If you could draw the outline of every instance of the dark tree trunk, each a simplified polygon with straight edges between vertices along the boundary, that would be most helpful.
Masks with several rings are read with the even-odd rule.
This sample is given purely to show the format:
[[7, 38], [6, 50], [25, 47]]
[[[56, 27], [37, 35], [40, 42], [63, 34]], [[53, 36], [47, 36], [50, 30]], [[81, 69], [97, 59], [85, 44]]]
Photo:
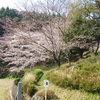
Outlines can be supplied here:
[[97, 55], [99, 53], [97, 53], [99, 48], [100, 40], [98, 38], [97, 42], [97, 46], [96, 50], [94, 54]]
[[56, 61], [58, 67], [60, 67], [61, 63], [61, 58], [60, 60], [61, 56], [61, 50], [57, 58], [56, 54], [55, 56], [55, 52], [53, 52], [53, 56], [55, 61]]
[[83, 55], [84, 49], [80, 49], [79, 56], [80, 54], [80, 58], [83, 58]]
[[67, 62], [68, 60], [68, 65], [71, 66], [71, 62], [72, 56], [71, 58], [71, 53], [68, 53]]

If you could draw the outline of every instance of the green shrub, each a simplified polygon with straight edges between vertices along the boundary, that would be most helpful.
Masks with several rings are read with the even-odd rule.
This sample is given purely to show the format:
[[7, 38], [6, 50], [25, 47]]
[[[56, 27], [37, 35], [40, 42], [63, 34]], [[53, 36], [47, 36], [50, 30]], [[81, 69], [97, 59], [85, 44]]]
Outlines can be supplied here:
[[24, 75], [25, 73], [26, 72], [21, 70], [17, 75], [17, 78], [22, 78]]
[[76, 89], [80, 89], [90, 92], [99, 92], [100, 90], [100, 62], [99, 64], [97, 60], [93, 61], [96, 63], [91, 63], [91, 61], [94, 62], [91, 60], [89, 59], [91, 58], [87, 59], [87, 61], [81, 62], [81, 63], [77, 65], [75, 71], [76, 69], [76, 73], [73, 73], [71, 77], [72, 83], [71, 81], [71, 86]]
[[22, 85], [23, 83], [22, 87], [22, 91], [23, 93], [27, 93], [28, 95], [28, 91], [32, 91], [29, 89], [31, 85], [34, 85], [35, 81], [35, 76], [31, 73], [27, 73], [29, 74], [25, 74], [25, 76], [21, 79]]
[[61, 87], [65, 88], [69, 86], [70, 86], [70, 78], [67, 77], [67, 73], [70, 77], [70, 74], [68, 73], [72, 73], [72, 72], [66, 69], [64, 70], [62, 69], [63, 70], [62, 73], [60, 68], [60, 70], [56, 70], [58, 69], [54, 70], [53, 70], [48, 73], [47, 74], [47, 79], [51, 81], [49, 82], [51, 82], [56, 85]]
[[0, 78], [6, 78], [7, 77], [9, 73], [9, 69], [7, 68], [1, 68], [0, 66]]
[[21, 70], [21, 71], [18, 72], [14, 71], [9, 73], [9, 77], [16, 78], [22, 78], [24, 76], [25, 72]]
[[90, 92], [100, 92], [100, 63], [97, 61], [94, 62], [96, 63], [92, 63], [87, 60], [87, 61], [82, 62], [76, 65], [76, 68], [75, 66], [74, 70], [71, 71], [71, 70], [65, 72], [65, 71], [63, 71], [64, 73], [63, 74], [65, 75], [60, 74], [63, 72], [61, 72], [62, 70], [61, 69], [57, 70], [53, 70], [51, 71], [47, 74], [47, 78], [54, 84], [61, 87], [73, 89], [79, 89]]
[[35, 84], [30, 84], [27, 89], [27, 93], [31, 98], [37, 91], [37, 90], [34, 85]]
[[20, 78], [18, 78], [14, 80], [15, 85], [18, 85], [18, 83], [20, 80]]
[[100, 73], [91, 73], [87, 75], [83, 74], [85, 75], [83, 75], [81, 81], [80, 79], [80, 83], [79, 87], [84, 90], [90, 92], [100, 92]]
[[36, 78], [36, 82], [40, 82], [39, 81], [43, 75], [44, 74], [42, 70], [41, 69], [38, 69], [34, 70], [33, 74], [34, 74]]

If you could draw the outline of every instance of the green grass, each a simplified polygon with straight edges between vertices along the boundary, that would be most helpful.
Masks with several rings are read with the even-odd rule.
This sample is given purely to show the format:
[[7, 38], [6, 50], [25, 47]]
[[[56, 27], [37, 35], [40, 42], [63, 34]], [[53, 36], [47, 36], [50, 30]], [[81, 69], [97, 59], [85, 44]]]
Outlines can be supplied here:
[[[98, 93], [91, 93], [80, 90], [76, 90], [65, 88], [61, 88], [57, 86], [50, 82], [49, 81], [49, 85], [48, 89], [54, 90], [55, 94], [58, 96], [59, 100], [100, 100], [100, 94]], [[55, 65], [45, 65], [47, 66], [43, 65], [38, 65], [33, 68], [33, 70], [27, 69], [26, 70], [26, 74], [24, 75], [27, 75], [27, 73], [33, 73], [34, 70], [38, 68], [38, 69], [42, 69], [44, 73], [44, 74], [38, 83], [38, 85], [36, 85], [36, 87], [38, 90], [39, 91], [44, 89], [44, 80], [48, 78], [47, 77], [46, 75], [49, 71], [53, 70], [51, 71], [56, 70], [62, 70], [60, 71], [62, 74], [63, 70], [64, 72], [67, 67], [68, 69], [68, 65], [69, 64], [65, 63], [61, 65], [61, 68], [59, 68]], [[10, 100], [9, 92], [12, 86], [13, 80], [14, 79], [0, 79], [0, 100]], [[93, 59], [96, 59], [95, 58], [94, 54], [93, 56], [92, 54], [92, 58], [91, 60], [91, 58], [84, 59], [80, 59], [77, 63], [78, 64], [85, 61], [85, 60], [90, 61], [92, 61], [92, 60]], [[98, 56], [96, 56], [97, 62], [98, 61], [99, 63], [100, 57], [100, 52]], [[75, 63], [72, 65], [76, 65]], [[93, 60], [94, 61], [92, 63], [95, 61]]]
[[[58, 96], [59, 100], [100, 100], [100, 94], [96, 94], [85, 92], [78, 90], [73, 90], [61, 88], [57, 86], [56, 86], [50, 82], [49, 85], [48, 89], [54, 90], [55, 94]], [[45, 74], [40, 81], [39, 84], [39, 86], [35, 86], [39, 89], [37, 90], [43, 90], [44, 89], [43, 82], [46, 78]]]
[[[50, 82], [49, 85], [48, 89], [50, 89], [54, 90], [55, 94], [58, 96], [59, 100], [100, 100], [100, 94], [98, 93], [91, 93], [80, 90], [74, 90], [66, 88], [61, 88], [57, 86]], [[43, 76], [36, 87], [38, 90], [43, 90], [44, 88], [44, 87], [43, 83], [45, 79], [47, 79], [46, 75], [48, 72], [48, 71], [56, 69], [54, 70], [58, 70], [59, 69], [60, 70], [61, 69], [61, 71], [64, 71], [66, 67], [67, 69], [68, 64], [64, 63], [66, 64], [62, 64], [61, 68], [54, 67], [51, 67], [51, 69], [47, 70], [47, 67], [46, 70], [44, 70], [44, 75]], [[45, 69], [45, 66], [43, 66], [41, 67], [43, 68], [39, 67], [40, 69]], [[94, 56], [93, 57], [94, 59]]]

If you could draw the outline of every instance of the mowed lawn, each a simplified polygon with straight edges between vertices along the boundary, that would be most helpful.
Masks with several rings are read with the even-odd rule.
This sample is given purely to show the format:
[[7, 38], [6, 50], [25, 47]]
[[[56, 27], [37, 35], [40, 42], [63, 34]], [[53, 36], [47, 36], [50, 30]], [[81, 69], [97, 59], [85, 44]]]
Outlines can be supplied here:
[[10, 91], [12, 87], [13, 81], [13, 79], [0, 79], [0, 100], [11, 100], [10, 97]]

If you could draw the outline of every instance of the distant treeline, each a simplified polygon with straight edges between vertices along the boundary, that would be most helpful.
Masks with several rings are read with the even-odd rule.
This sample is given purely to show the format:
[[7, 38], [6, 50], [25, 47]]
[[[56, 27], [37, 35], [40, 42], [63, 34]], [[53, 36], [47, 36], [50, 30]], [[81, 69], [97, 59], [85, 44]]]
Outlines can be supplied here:
[[3, 6], [0, 10], [0, 18], [4, 17], [8, 17], [14, 19], [12, 18], [18, 17], [20, 20], [22, 18], [21, 14], [18, 14], [17, 10], [9, 8], [9, 7], [4, 8]]

